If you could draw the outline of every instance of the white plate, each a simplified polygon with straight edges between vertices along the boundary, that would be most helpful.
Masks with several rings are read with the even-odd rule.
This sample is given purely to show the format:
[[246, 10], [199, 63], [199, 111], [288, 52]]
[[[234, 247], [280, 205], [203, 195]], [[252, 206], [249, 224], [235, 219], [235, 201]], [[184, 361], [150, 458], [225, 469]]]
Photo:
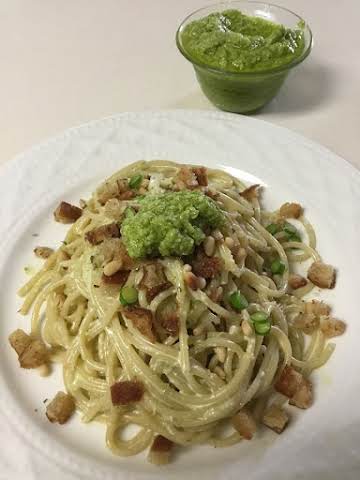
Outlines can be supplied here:
[[[357, 369], [360, 364], [360, 318], [358, 270], [360, 266], [360, 174], [346, 162], [323, 148], [287, 130], [251, 118], [213, 112], [170, 111], [154, 113], [124, 114], [73, 129], [31, 150], [4, 167], [0, 179], [1, 202], [0, 253], [0, 324], [3, 347], [0, 354], [1, 388], [1, 405], [14, 426], [33, 447], [62, 467], [93, 478], [181, 478], [196, 473], [198, 479], [238, 479], [246, 475], [246, 479], [339, 478], [357, 478], [360, 471], [360, 378]], [[24, 266], [36, 264], [32, 254], [33, 247], [39, 244], [58, 246], [66, 228], [53, 222], [52, 211], [59, 200], [75, 201], [93, 190], [100, 180], [127, 163], [140, 159], [156, 158], [200, 164], [227, 169], [250, 183], [261, 182], [266, 186], [265, 202], [271, 208], [287, 201], [297, 200], [306, 207], [306, 213], [318, 233], [318, 248], [324, 259], [337, 266], [339, 273], [336, 289], [322, 296], [331, 302], [337, 315], [349, 324], [347, 334], [338, 340], [335, 353], [327, 365], [315, 375], [316, 399], [314, 407], [299, 413], [284, 434], [263, 433], [251, 442], [244, 442], [232, 448], [215, 450], [206, 446], [187, 450], [179, 454], [172, 465], [159, 469], [147, 464], [142, 456], [124, 459], [112, 456], [104, 446], [104, 427], [100, 425], [82, 425], [78, 417], [62, 428], [50, 424], [45, 417], [43, 399], [51, 397], [62, 385], [60, 371], [45, 379], [32, 372], [20, 370], [14, 353], [7, 344], [6, 336], [18, 326], [28, 330], [29, 321], [16, 314], [19, 304], [15, 291], [25, 279]], [[23, 450], [30, 448], [24, 441]]]

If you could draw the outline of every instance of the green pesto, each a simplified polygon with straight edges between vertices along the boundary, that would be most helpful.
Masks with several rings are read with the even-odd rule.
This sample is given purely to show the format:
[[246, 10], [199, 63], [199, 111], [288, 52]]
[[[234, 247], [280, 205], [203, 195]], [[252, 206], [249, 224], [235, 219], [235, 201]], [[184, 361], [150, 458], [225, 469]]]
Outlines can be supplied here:
[[194, 61], [217, 69], [221, 69], [227, 72], [259, 72], [274, 69], [290, 63], [304, 52], [304, 35], [300, 24], [298, 29], [289, 29], [282, 25], [258, 17], [248, 16], [237, 10], [224, 10], [226, 11], [211, 14], [203, 18], [192, 22], [187, 25], [181, 35], [182, 47]]
[[180, 256], [192, 254], [195, 246], [200, 244], [205, 238], [204, 229], [221, 227], [225, 221], [224, 214], [213, 200], [202, 193], [197, 191], [172, 192], [156, 195], [149, 195], [139, 200], [140, 208], [138, 212], [127, 210], [126, 217], [121, 226], [121, 234], [129, 255], [134, 258], [140, 258], [148, 256]]

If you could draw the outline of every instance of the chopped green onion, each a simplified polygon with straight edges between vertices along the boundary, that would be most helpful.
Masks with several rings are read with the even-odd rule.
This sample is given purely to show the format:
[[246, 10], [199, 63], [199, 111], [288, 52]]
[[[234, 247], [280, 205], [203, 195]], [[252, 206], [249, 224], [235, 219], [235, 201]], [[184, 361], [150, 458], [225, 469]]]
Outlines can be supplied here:
[[274, 235], [280, 231], [280, 226], [274, 223], [270, 223], [266, 228], [267, 231], [272, 235]]
[[269, 321], [265, 321], [263, 322], [258, 322], [254, 324], [254, 328], [256, 333], [259, 335], [265, 335], [270, 331], [271, 327], [271, 325]]
[[302, 242], [302, 240], [298, 234], [293, 234], [295, 235], [291, 235], [288, 240], [290, 242]]
[[129, 181], [129, 187], [132, 189], [138, 189], [142, 183], [143, 177], [141, 174], [136, 174], [132, 176]]
[[245, 296], [239, 291], [235, 291], [229, 296], [229, 300], [230, 304], [235, 310], [240, 311], [248, 307], [248, 302]]
[[288, 222], [287, 221], [284, 225], [283, 230], [290, 235], [293, 235], [298, 233], [298, 231], [295, 226]]
[[250, 318], [255, 324], [257, 323], [261, 323], [269, 321], [268, 320], [268, 316], [265, 312], [261, 311], [257, 312], [256, 312], [251, 315]]
[[285, 265], [281, 260], [277, 259], [271, 263], [271, 267], [270, 268], [272, 273], [275, 274], [283, 274], [285, 270]]
[[125, 306], [133, 304], [137, 302], [138, 298], [138, 294], [137, 290], [133, 287], [129, 286], [124, 286], [122, 289], [121, 287], [119, 299], [121, 304]]

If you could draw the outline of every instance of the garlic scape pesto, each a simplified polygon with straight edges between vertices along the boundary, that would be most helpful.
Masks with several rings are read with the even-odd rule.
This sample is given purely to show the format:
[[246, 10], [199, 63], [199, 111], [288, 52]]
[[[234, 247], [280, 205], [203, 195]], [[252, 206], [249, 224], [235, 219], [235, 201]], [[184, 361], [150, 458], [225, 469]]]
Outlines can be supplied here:
[[184, 49], [194, 61], [229, 72], [257, 72], [275, 69], [291, 62], [302, 54], [304, 49], [304, 36], [300, 24], [298, 29], [291, 29], [279, 24], [257, 17], [245, 15], [240, 10], [227, 10], [217, 13], [212, 13], [205, 17], [188, 24], [182, 32], [182, 44]]

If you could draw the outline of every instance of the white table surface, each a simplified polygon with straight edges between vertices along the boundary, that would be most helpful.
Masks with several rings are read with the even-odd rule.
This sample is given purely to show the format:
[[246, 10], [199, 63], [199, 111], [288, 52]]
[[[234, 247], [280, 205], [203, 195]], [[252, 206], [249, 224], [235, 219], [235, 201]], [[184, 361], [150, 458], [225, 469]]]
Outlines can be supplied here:
[[[200, 91], [190, 64], [178, 53], [174, 38], [177, 26], [188, 13], [215, 0], [0, 0], [0, 53], [1, 71], [0, 94], [0, 165], [25, 149], [71, 126], [124, 111], [152, 109], [185, 108], [214, 109]], [[360, 0], [273, 0], [306, 18], [314, 32], [315, 42], [313, 52], [307, 60], [291, 74], [278, 97], [255, 117], [285, 126], [325, 145], [360, 168], [360, 150], [358, 142], [360, 131], [360, 64], [358, 28], [360, 15]]]

